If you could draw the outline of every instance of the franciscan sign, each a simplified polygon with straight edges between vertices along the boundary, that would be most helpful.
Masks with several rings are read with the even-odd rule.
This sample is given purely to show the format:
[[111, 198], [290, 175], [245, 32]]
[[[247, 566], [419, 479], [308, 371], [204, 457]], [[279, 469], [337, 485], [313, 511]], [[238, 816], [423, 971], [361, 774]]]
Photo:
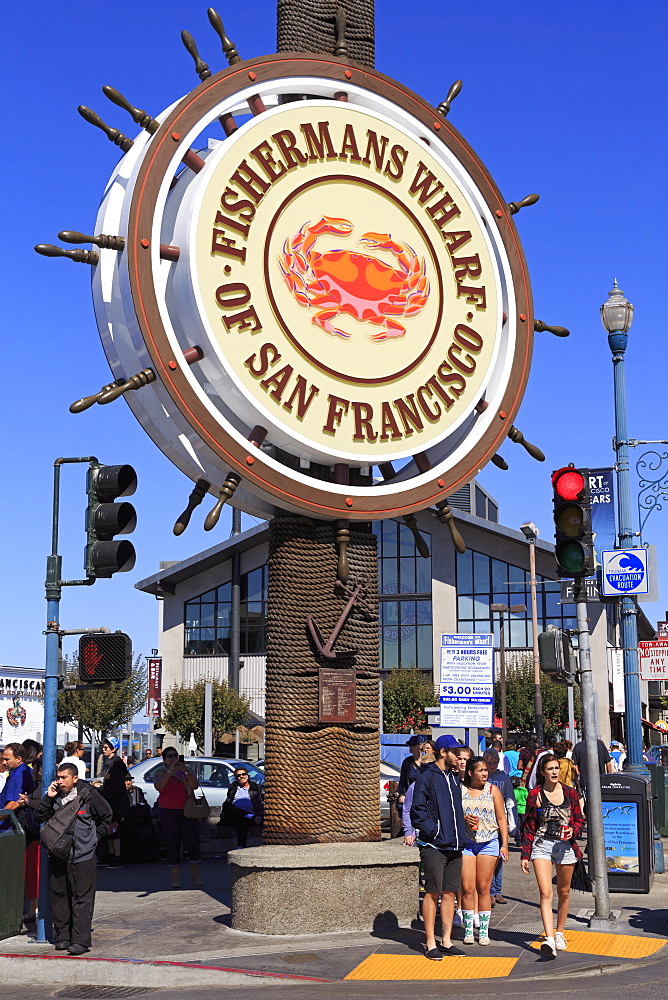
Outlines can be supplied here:
[[[213, 76], [166, 114], [153, 136], [140, 135], [112, 178], [98, 218], [97, 232], [126, 232], [124, 253], [103, 249], [93, 280], [98, 324], [115, 376], [150, 367], [157, 380], [127, 400], [161, 449], [193, 479], [204, 478], [218, 488], [229, 475], [241, 477], [234, 503], [265, 515], [276, 504], [322, 516], [385, 517], [437, 503], [473, 477], [493, 457], [513, 422], [528, 378], [533, 330], [530, 289], [520, 244], [508, 208], [483, 165], [455, 130], [426, 103], [381, 74], [309, 57], [276, 56]], [[193, 156], [188, 147], [211, 133], [206, 149]], [[309, 94], [308, 100], [284, 102], [290, 93]], [[254, 117], [234, 121], [246, 106]], [[384, 466], [383, 477], [369, 474], [373, 466]]]

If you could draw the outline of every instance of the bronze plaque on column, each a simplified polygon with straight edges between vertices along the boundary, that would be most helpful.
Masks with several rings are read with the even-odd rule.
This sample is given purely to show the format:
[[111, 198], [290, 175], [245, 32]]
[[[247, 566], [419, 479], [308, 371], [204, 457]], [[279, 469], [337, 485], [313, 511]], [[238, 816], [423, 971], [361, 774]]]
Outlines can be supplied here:
[[356, 672], [352, 669], [319, 669], [319, 723], [353, 723], [356, 718]]

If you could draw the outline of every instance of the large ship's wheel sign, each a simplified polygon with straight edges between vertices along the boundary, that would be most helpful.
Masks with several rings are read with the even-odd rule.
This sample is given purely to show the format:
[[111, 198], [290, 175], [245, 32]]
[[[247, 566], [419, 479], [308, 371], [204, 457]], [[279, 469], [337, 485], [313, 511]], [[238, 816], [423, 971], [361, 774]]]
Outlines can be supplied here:
[[124, 397], [157, 446], [196, 484], [178, 533], [207, 491], [220, 498], [205, 525], [212, 527], [226, 499], [257, 516], [270, 516], [276, 507], [321, 517], [367, 520], [403, 515], [433, 505], [446, 510], [446, 497], [471, 480], [490, 459], [505, 467], [497, 452], [507, 435], [541, 457], [513, 425], [529, 375], [534, 325], [529, 279], [512, 215], [519, 206], [506, 204], [480, 160], [440, 112], [390, 78], [343, 60], [290, 53], [240, 62], [218, 24], [232, 66], [213, 76], [196, 55], [202, 84], [154, 119], [110, 87], [103, 88], [112, 101], [129, 111], [144, 130], [131, 141], [87, 109], [79, 110], [125, 151], [105, 190], [93, 237], [65, 232], [63, 240], [95, 242], [99, 251], [40, 249], [91, 263], [98, 328], [115, 381], [71, 406], [74, 411]]

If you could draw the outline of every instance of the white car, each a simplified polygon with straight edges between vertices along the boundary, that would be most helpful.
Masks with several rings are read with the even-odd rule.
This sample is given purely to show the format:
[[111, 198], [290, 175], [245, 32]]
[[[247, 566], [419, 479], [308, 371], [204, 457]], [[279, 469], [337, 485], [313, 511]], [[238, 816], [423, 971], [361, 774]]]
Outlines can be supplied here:
[[[233, 780], [234, 771], [239, 767], [246, 769], [251, 780], [261, 784], [265, 781], [264, 773], [253, 764], [243, 760], [231, 760], [224, 758], [185, 757], [184, 762], [196, 773], [200, 786], [203, 790], [210, 806], [221, 807], [225, 801], [230, 784]], [[149, 805], [153, 807], [159, 795], [154, 786], [155, 777], [159, 768], [164, 766], [161, 757], [147, 759], [133, 766], [129, 770], [135, 784], [142, 790]]]

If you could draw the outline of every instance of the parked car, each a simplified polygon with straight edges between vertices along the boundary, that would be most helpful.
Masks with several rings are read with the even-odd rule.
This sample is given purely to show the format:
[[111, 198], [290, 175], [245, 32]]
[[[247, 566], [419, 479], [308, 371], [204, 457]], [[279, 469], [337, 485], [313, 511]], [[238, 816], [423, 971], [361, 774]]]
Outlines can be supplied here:
[[[232, 760], [224, 758], [186, 757], [185, 762], [196, 774], [210, 806], [215, 807], [222, 807], [235, 771], [240, 766], [247, 770], [252, 781], [263, 784], [265, 780], [264, 773], [253, 764], [242, 760]], [[129, 768], [135, 784], [142, 790], [149, 805], [153, 806], [157, 800], [158, 794], [153, 785], [157, 771], [163, 766], [161, 758], [149, 758]]]

